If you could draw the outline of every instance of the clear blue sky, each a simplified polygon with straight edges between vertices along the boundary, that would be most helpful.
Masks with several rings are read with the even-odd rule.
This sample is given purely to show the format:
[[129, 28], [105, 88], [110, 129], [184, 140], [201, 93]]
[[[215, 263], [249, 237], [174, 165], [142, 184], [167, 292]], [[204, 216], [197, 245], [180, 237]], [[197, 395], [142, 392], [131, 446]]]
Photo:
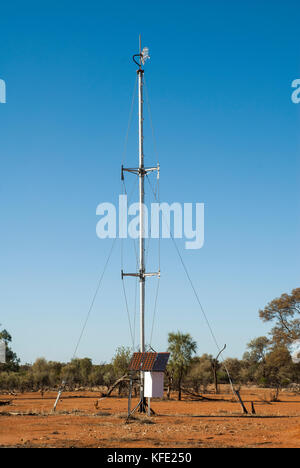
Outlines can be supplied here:
[[[131, 55], [137, 53], [138, 35], [142, 33], [144, 45], [150, 46], [151, 59], [145, 70], [161, 168], [161, 197], [164, 201], [205, 202], [205, 245], [200, 251], [181, 251], [220, 345], [227, 344], [226, 356], [241, 356], [250, 340], [270, 329], [259, 320], [257, 311], [274, 298], [299, 286], [299, 106], [291, 102], [291, 82], [300, 76], [299, 25], [299, 1], [158, 1], [148, 2], [36, 1], [1, 3], [1, 36], [0, 77], [7, 83], [7, 104], [0, 104], [0, 207], [1, 219], [0, 242], [0, 323], [13, 335], [13, 347], [23, 362], [31, 362], [42, 355], [50, 360], [68, 361], [71, 357], [111, 243], [96, 238], [96, 207], [100, 202], [116, 200], [120, 190], [120, 168], [135, 76]], [[158, 350], [166, 350], [168, 331], [188, 331], [198, 343], [199, 354], [216, 350], [171, 242], [164, 239], [162, 246], [160, 293], [153, 345]], [[117, 346], [131, 344], [120, 276], [120, 249], [117, 245], [77, 354], [81, 357], [89, 356], [96, 363], [110, 359]], [[155, 278], [148, 281], [147, 336], [151, 327]], [[132, 165], [136, 155], [136, 120], [130, 133], [128, 159]], [[156, 163], [150, 132], [145, 133], [146, 164]], [[131, 310], [134, 280], [126, 281]]]

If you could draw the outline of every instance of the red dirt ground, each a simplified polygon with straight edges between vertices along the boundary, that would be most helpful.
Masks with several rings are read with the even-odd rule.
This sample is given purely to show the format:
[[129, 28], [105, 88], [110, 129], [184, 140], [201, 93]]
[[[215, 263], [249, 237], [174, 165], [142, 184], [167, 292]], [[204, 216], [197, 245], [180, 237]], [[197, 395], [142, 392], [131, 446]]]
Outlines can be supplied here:
[[[165, 448], [192, 447], [300, 447], [300, 395], [284, 392], [279, 395], [280, 402], [270, 402], [271, 390], [245, 388], [240, 392], [247, 408], [251, 413], [251, 400], [255, 404], [256, 415], [243, 416], [240, 406], [229, 393], [218, 396], [219, 401], [193, 401], [187, 398], [180, 402], [173, 400], [152, 400], [152, 406], [157, 415], [150, 417], [136, 413], [133, 419], [126, 423], [128, 399], [114, 396], [100, 401], [98, 409], [94, 408], [98, 396], [97, 392], [82, 392], [64, 393], [55, 414], [50, 414], [56, 397], [56, 392], [46, 392], [43, 397], [38, 393], [23, 393], [16, 396], [0, 395], [0, 402], [14, 398], [10, 405], [0, 406], [0, 447], [137, 447]], [[136, 404], [137, 400], [133, 399], [132, 408]], [[208, 397], [215, 398], [211, 393]]]

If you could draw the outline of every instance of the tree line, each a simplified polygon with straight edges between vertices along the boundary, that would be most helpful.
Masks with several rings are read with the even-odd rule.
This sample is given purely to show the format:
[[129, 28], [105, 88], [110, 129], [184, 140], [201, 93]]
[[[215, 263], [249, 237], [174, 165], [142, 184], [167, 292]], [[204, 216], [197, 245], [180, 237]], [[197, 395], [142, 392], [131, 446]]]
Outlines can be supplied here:
[[[228, 373], [235, 385], [255, 385], [263, 387], [279, 388], [288, 386], [292, 384], [300, 384], [300, 364], [293, 363], [288, 347], [295, 340], [300, 339], [300, 288], [296, 288], [289, 294], [285, 294], [269, 303], [259, 314], [262, 320], [274, 324], [268, 337], [262, 336], [254, 339], [248, 343], [242, 359], [230, 358], [223, 360], [210, 354], [197, 355], [197, 344], [189, 334], [178, 331], [169, 333], [168, 338], [168, 349], [170, 357], [165, 376], [166, 397], [170, 398], [172, 391], [176, 391], [178, 399], [181, 399], [183, 391], [191, 392], [195, 394], [212, 392], [219, 393], [221, 384], [229, 384]], [[17, 391], [33, 391], [49, 389], [57, 389], [63, 381], [70, 390], [81, 388], [110, 387], [115, 381], [128, 374], [128, 367], [132, 354], [132, 349], [124, 347], [118, 347], [110, 363], [93, 364], [91, 358], [75, 359], [68, 363], [48, 361], [44, 358], [39, 358], [32, 364], [21, 365], [20, 361], [11, 348], [11, 335], [5, 329], [0, 334], [0, 338], [6, 342], [6, 364], [0, 364], [0, 390]], [[127, 391], [127, 384], [126, 380], [118, 386], [119, 395]]]

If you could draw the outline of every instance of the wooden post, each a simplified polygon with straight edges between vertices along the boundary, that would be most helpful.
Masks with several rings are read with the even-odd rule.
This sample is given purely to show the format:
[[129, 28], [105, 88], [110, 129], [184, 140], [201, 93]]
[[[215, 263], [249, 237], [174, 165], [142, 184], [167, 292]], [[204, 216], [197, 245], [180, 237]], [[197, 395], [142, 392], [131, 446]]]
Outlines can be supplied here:
[[235, 392], [238, 398], [243, 410], [244, 414], [248, 414], [248, 412], [243, 402], [239, 392], [238, 390], [235, 390]]

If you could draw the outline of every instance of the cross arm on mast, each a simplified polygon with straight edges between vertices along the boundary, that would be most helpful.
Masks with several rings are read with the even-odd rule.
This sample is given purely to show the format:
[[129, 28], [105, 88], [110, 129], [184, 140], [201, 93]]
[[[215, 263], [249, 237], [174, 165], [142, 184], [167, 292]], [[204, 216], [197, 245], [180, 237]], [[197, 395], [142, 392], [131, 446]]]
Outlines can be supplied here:
[[159, 179], [159, 174], [160, 168], [159, 164], [155, 167], [145, 167], [131, 168], [127, 168], [123, 167], [123, 164], [121, 167], [121, 180], [124, 180], [124, 172], [127, 172], [132, 173], [136, 175], [141, 175], [145, 176], [148, 173], [155, 171], [157, 171], [157, 176]]
[[134, 277], [138, 277], [143, 280], [145, 277], [149, 277], [154, 276], [160, 277], [160, 270], [157, 272], [147, 272], [129, 273], [124, 273], [122, 269], [121, 271], [121, 275], [122, 281], [124, 277], [129, 276]]

